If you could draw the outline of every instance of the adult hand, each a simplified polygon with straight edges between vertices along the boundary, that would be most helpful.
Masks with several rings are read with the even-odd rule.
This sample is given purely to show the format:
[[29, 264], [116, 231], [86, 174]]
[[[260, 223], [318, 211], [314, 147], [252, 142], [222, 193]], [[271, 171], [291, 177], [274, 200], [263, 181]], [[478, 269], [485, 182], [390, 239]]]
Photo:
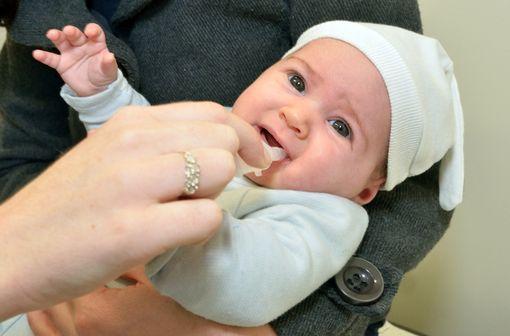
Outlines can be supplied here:
[[145, 334], [155, 336], [178, 335], [189, 336], [216, 335], [247, 336], [251, 335], [264, 336], [272, 336], [276, 335], [269, 325], [253, 328], [241, 328], [223, 325], [201, 318], [187, 311], [171, 299], [157, 293], [141, 268], [135, 268], [122, 276], [128, 278], [137, 284], [121, 289], [110, 289], [102, 288], [92, 293], [66, 303], [62, 303], [47, 310], [28, 313], [28, 319], [32, 330], [36, 336], [51, 336], [55, 335], [72, 336], [97, 336], [106, 335], [111, 336], [120, 335], [124, 336]]
[[[232, 179], [235, 169], [233, 156], [238, 150], [247, 162], [256, 166], [263, 166], [270, 160], [265, 157], [258, 133], [251, 126], [223, 110], [222, 106], [212, 103], [180, 103], [149, 107], [126, 107], [100, 129], [75, 147], [35, 180], [0, 207], [0, 237], [2, 273], [0, 280], [0, 319], [25, 311], [46, 307], [88, 292], [117, 277], [124, 271], [178, 245], [197, 243], [211, 237], [221, 220], [221, 211], [211, 199]], [[193, 197], [201, 199], [180, 199], [184, 183], [184, 168], [183, 151], [190, 151], [197, 159], [201, 168], [200, 188]]]
[[36, 336], [51, 336], [55, 335], [72, 336], [117, 336], [143, 335], [164, 336], [168, 335], [191, 336], [215, 335], [222, 336], [240, 336], [244, 335], [271, 336], [276, 335], [269, 325], [253, 328], [241, 328], [222, 325], [199, 317], [185, 310], [174, 301], [157, 293], [150, 285], [140, 283], [121, 289], [102, 289], [67, 303], [61, 304], [44, 311], [37, 311], [28, 314], [29, 323]]

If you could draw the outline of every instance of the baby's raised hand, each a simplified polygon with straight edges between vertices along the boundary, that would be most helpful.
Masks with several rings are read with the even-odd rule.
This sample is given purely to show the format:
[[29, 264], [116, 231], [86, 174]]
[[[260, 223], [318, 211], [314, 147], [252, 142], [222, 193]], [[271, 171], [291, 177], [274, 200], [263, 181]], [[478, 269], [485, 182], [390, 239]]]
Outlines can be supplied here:
[[114, 55], [107, 49], [105, 35], [100, 26], [91, 22], [85, 27], [84, 32], [73, 26], [65, 26], [62, 30], [52, 29], [48, 31], [46, 35], [53, 43], [59, 51], [61, 55], [41, 50], [34, 50], [33, 56], [36, 60], [53, 68], [56, 69], [66, 84], [70, 86], [79, 96], [89, 96], [100, 92], [117, 79], [117, 64]]

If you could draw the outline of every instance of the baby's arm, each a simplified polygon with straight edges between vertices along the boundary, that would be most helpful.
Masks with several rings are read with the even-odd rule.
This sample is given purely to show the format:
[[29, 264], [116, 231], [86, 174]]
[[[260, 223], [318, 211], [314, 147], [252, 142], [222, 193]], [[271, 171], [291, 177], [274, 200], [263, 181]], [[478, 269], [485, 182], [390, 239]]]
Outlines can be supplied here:
[[58, 72], [66, 84], [79, 96], [86, 97], [100, 92], [117, 79], [117, 64], [114, 55], [107, 49], [105, 35], [100, 26], [91, 22], [85, 27], [84, 32], [73, 26], [65, 26], [62, 30], [52, 29], [47, 32], [47, 38], [51, 40], [60, 53], [60, 55], [42, 50], [35, 50], [32, 55], [36, 60], [53, 68]]
[[276, 318], [305, 298], [340, 270], [354, 253], [364, 234], [369, 219], [364, 209], [348, 200], [329, 195], [291, 191], [252, 189], [248, 193], [226, 192], [219, 198], [219, 203], [224, 206], [224, 197], [241, 198], [242, 202], [232, 211], [235, 217], [225, 211], [222, 228], [203, 246], [188, 246], [179, 248], [164, 268], [151, 279], [159, 291], [173, 298], [189, 311], [220, 323], [247, 327], [265, 324]]
[[104, 31], [96, 24], [92, 23], [87, 25], [83, 34], [77, 27], [67, 26], [61, 31], [54, 29], [48, 31], [47, 36], [54, 44], [60, 52], [60, 55], [40, 50], [34, 50], [33, 57], [37, 60], [57, 70], [66, 84], [61, 88], [61, 96], [69, 105], [79, 113], [79, 118], [83, 123], [87, 131], [98, 127], [111, 118], [119, 108], [128, 105], [149, 105], [148, 101], [130, 86], [117, 66], [114, 55], [107, 49]]
[[99, 127], [113, 116], [119, 108], [129, 105], [147, 106], [151, 104], [139, 93], [130, 86], [119, 69], [117, 72], [117, 79], [112, 83], [103, 91], [94, 95], [86, 97], [78, 97], [67, 84], [63, 86], [60, 94], [67, 104], [79, 113], [79, 118], [83, 123], [87, 131], [94, 129]]

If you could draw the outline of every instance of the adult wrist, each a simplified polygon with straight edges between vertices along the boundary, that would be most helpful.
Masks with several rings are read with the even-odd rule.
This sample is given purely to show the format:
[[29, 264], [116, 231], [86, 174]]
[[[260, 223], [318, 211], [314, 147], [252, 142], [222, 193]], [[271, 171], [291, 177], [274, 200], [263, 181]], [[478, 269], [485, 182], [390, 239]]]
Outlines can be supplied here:
[[[16, 256], [23, 252], [19, 248], [18, 243], [12, 239], [16, 236], [15, 230], [19, 222], [8, 204], [5, 203], [0, 206], [0, 246], [2, 246], [2, 251], [0, 255], [1, 274], [0, 279], [0, 307], [0, 321], [4, 320], [15, 315], [26, 311], [31, 304], [21, 281], [22, 277], [20, 273], [20, 266], [17, 260]], [[23, 267], [29, 268], [28, 264]]]

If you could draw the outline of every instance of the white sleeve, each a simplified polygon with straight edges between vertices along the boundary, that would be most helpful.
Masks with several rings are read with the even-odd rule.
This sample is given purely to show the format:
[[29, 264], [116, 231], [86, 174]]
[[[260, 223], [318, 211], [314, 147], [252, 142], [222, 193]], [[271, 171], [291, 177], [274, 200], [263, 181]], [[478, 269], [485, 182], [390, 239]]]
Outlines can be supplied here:
[[118, 109], [124, 106], [131, 105], [147, 106], [151, 104], [128, 83], [120, 70], [118, 70], [117, 79], [107, 87], [107, 89], [95, 95], [84, 97], [79, 97], [67, 84], [62, 87], [60, 95], [66, 103], [79, 113], [79, 118], [84, 124], [87, 131], [94, 129], [99, 127], [113, 116]]
[[[160, 292], [173, 298], [186, 309], [205, 318], [224, 324], [248, 327], [266, 324], [282, 314], [305, 298], [340, 270], [354, 253], [362, 238], [368, 224], [368, 217], [364, 209], [351, 201], [330, 195], [304, 192], [267, 190], [262, 193], [254, 189], [241, 196], [242, 201], [232, 213], [224, 212], [224, 220], [218, 233], [204, 245], [180, 247], [165, 267], [151, 279]], [[279, 198], [280, 202], [270, 202], [271, 198]], [[290, 204], [281, 204], [281, 199], [285, 199]], [[254, 204], [259, 204], [254, 212]]]

